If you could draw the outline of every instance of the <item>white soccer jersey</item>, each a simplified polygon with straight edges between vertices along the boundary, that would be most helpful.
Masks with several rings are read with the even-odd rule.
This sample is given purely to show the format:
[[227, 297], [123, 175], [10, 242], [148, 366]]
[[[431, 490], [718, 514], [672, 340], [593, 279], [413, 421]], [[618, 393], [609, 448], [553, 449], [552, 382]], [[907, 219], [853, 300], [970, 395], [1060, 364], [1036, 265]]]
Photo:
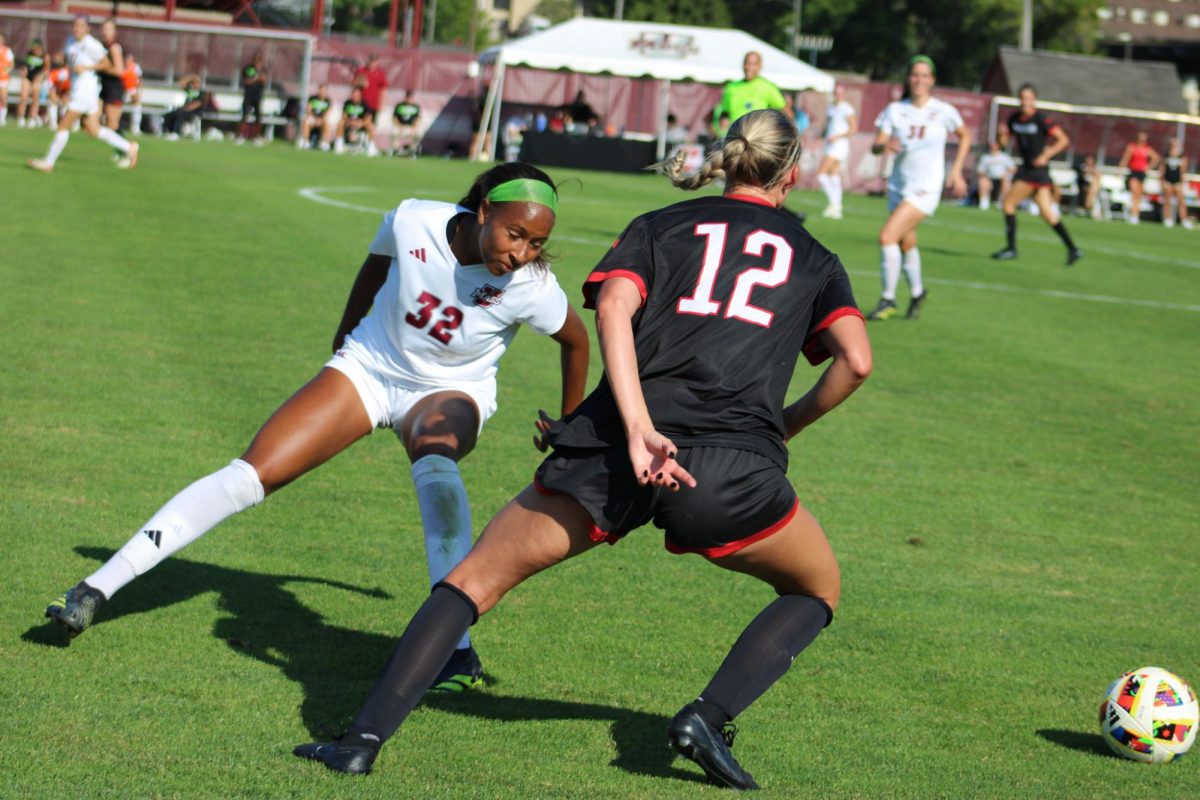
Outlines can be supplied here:
[[850, 119], [856, 115], [855, 108], [844, 100], [830, 107], [828, 113], [825, 138], [830, 139], [845, 133], [850, 129]]
[[375, 352], [374, 368], [383, 376], [409, 385], [434, 387], [452, 383], [467, 383], [493, 379], [498, 362], [523, 322], [545, 336], [558, 332], [566, 321], [569, 303], [552, 272], [528, 266], [497, 278], [482, 265], [459, 265], [445, 235], [451, 218], [468, 210], [449, 203], [409, 199], [385, 216], [369, 252], [393, 258], [386, 281], [374, 298], [373, 310], [350, 335]]
[[83, 68], [93, 68], [105, 58], [107, 51], [103, 44], [89, 34], [82, 39], [70, 39], [65, 48], [66, 61], [72, 69], [71, 84], [72, 97], [84, 97], [99, 96], [100, 86], [98, 74], [94, 69], [75, 70]]
[[963, 120], [956, 108], [948, 103], [932, 97], [919, 109], [909, 99], [889, 103], [876, 121], [876, 126], [882, 133], [898, 138], [903, 149], [897, 155], [889, 180], [889, 191], [904, 193], [919, 191], [940, 194], [945, 178], [945, 148], [949, 134], [963, 126]]

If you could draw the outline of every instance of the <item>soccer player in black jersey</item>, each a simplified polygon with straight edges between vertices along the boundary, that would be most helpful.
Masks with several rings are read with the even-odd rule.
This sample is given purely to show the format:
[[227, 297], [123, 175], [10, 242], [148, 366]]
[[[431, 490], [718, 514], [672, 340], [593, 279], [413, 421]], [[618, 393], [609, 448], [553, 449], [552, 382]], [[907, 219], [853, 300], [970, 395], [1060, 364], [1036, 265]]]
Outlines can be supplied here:
[[[757, 110], [740, 117], [695, 177], [682, 178], [682, 159], [664, 165], [677, 186], [693, 190], [723, 176], [726, 193], [677, 203], [634, 219], [584, 283], [585, 304], [593, 307], [606, 371], [598, 386], [575, 411], [556, 423], [544, 418], [541, 427], [553, 451], [538, 469], [534, 480], [489, 523], [471, 553], [433, 591], [402, 636], [385, 670], [346, 734], [335, 742], [300, 745], [294, 752], [341, 772], [369, 773], [382, 743], [396, 732], [469, 625], [527, 577], [571, 557], [621, 538], [651, 521], [664, 531], [668, 551], [698, 554], [720, 567], [760, 578], [777, 594], [742, 632], [709, 685], [668, 724], [668, 743], [720, 785], [746, 790], [758, 785], [733, 758], [731, 721], [785, 674], [793, 660], [831, 620], [840, 595], [839, 567], [821, 527], [799, 503], [786, 475], [788, 441], [848, 397], [871, 373], [870, 344], [843, 265], [781, 206], [799, 178], [800, 138], [792, 121], [779, 110]], [[784, 405], [789, 382], [801, 352], [814, 365], [833, 358], [813, 387], [793, 403]]]
[[1019, 88], [1020, 109], [1015, 110], [998, 132], [998, 138], [1002, 148], [1007, 147], [1010, 137], [1016, 136], [1018, 154], [1023, 159], [1012, 185], [1003, 202], [1006, 231], [1006, 247], [992, 254], [993, 259], [1006, 260], [1016, 258], [1016, 211], [1021, 203], [1031, 197], [1038, 208], [1042, 217], [1056, 232], [1067, 248], [1067, 267], [1082, 257], [1062, 222], [1053, 200], [1053, 185], [1048, 166], [1053, 157], [1067, 148], [1070, 142], [1069, 138], [1060, 126], [1036, 108], [1037, 97], [1035, 88], [1029, 83]]

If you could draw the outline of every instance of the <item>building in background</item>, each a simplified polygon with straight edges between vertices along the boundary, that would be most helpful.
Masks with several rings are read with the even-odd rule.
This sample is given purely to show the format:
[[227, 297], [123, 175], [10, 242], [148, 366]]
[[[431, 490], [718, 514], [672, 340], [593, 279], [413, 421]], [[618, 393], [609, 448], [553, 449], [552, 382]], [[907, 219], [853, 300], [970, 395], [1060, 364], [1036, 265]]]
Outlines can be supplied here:
[[1200, 96], [1197, 84], [1200, 79], [1200, 0], [1109, 0], [1108, 5], [1100, 10], [1102, 44], [1106, 54], [1123, 59], [1169, 62], [1175, 65], [1179, 73], [1189, 113], [1197, 115]]

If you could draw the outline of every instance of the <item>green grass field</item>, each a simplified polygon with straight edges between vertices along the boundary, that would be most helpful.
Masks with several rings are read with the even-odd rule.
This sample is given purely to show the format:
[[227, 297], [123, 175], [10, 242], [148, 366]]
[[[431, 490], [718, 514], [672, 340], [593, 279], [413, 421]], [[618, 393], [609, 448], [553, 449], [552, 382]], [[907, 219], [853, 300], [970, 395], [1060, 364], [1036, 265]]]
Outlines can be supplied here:
[[[668, 553], [650, 528], [524, 584], [473, 630], [492, 683], [486, 690], [420, 707], [365, 779], [340, 776], [290, 756], [293, 744], [337, 734], [352, 716], [427, 589], [420, 524], [402, 447], [383, 430], [251, 512], [236, 517], [117, 595], [98, 624], [70, 645], [40, 619], [45, 604], [108, 557], [174, 492], [240, 454], [262, 421], [325, 362], [346, 295], [382, 212], [407, 196], [457, 200], [479, 165], [438, 160], [382, 160], [214, 144], [146, 142], [136, 172], [113, 171], [103, 146], [79, 135], [49, 177], [22, 166], [46, 151], [48, 132], [0, 130], [0, 182], [5, 197], [0, 279], [4, 581], [0, 584], [0, 798], [591, 798], [719, 797], [690, 762], [673, 760], [663, 734], [668, 717], [702, 688], [740, 630], [770, 598], [765, 586]], [[850, 402], [792, 443], [791, 480], [830, 536], [843, 568], [844, 595], [837, 619], [777, 686], [743, 715], [735, 752], [773, 798], [1195, 798], [1196, 763], [1148, 767], [1107, 755], [1095, 716], [1106, 685], [1128, 668], [1154, 663], [1200, 683], [1200, 544], [1200, 236], [1190, 231], [1067, 220], [1087, 257], [1069, 271], [1053, 233], [1033, 217], [1021, 216], [1021, 260], [1000, 265], [986, 257], [1001, 244], [1001, 215], [945, 206], [920, 231], [930, 297], [922, 321], [872, 324], [876, 373]], [[558, 403], [557, 346], [526, 331], [500, 368], [500, 410], [463, 468], [478, 528], [528, 480], [539, 458], [529, 441], [536, 409]], [[658, 177], [552, 171], [564, 186], [554, 268], [576, 303], [581, 279], [632, 215], [683, 197]], [[845, 221], [821, 220], [819, 195], [799, 192], [789, 203], [810, 211], [812, 232], [843, 258], [864, 307], [878, 298], [876, 232], [885, 214], [881, 198], [848, 197]], [[801, 365], [793, 392], [803, 392], [820, 373]]]

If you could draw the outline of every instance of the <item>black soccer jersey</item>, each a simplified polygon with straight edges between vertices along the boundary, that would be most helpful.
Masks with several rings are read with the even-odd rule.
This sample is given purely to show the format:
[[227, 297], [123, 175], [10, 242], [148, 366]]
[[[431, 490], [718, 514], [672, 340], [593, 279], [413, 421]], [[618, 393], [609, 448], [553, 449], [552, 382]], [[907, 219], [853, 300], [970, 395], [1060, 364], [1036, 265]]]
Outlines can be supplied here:
[[333, 103], [327, 98], [323, 98], [317, 95], [309, 96], [307, 103], [308, 112], [316, 117], [323, 118]]
[[[602, 281], [618, 276], [630, 279], [641, 289], [644, 303], [632, 320], [641, 386], [655, 427], [680, 446], [726, 446], [758, 452], [786, 468], [787, 458], [782, 411], [791, 376], [802, 350], [813, 365], [828, 357], [816, 335], [842, 316], [859, 314], [846, 273], [838, 258], [813, 239], [792, 214], [757, 200], [724, 196], [688, 200], [634, 219], [584, 284], [585, 307], [594, 308]], [[600, 447], [623, 443], [625, 434], [606, 375], [578, 409], [551, 433], [555, 447]]]
[[1026, 166], [1032, 166], [1032, 162], [1045, 148], [1046, 143], [1051, 133], [1059, 125], [1040, 111], [1035, 111], [1031, 117], [1024, 118], [1018, 108], [1009, 118], [1007, 124], [1008, 129], [1016, 138], [1018, 152]]

